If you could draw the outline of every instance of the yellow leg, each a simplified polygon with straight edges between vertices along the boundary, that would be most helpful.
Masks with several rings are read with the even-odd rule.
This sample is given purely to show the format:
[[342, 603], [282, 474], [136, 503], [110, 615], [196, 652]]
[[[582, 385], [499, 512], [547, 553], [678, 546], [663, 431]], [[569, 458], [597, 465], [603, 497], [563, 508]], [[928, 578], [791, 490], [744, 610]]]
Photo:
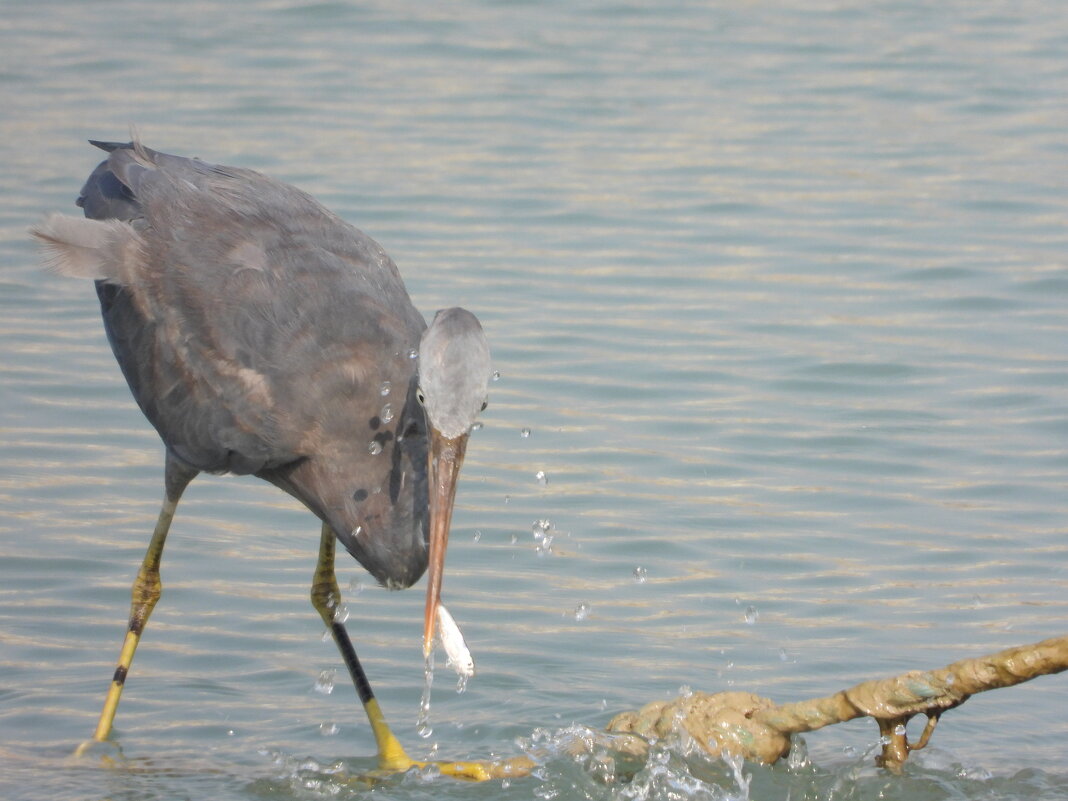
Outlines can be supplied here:
[[[422, 767], [428, 764], [411, 759], [388, 725], [362, 668], [343, 624], [335, 620], [335, 612], [342, 599], [334, 571], [335, 551], [335, 535], [327, 523], [322, 526], [319, 557], [314, 576], [311, 593], [312, 603], [331, 632], [351, 675], [357, 692], [368, 718], [377, 744], [380, 769], [387, 772], [405, 771], [414, 766]], [[443, 775], [472, 780], [485, 780], [493, 777], [492, 766], [474, 762], [440, 762], [435, 764]]]
[[398, 771], [406, 770], [414, 764], [390, 729], [374, 695], [343, 624], [335, 620], [335, 613], [341, 601], [341, 597], [334, 569], [335, 553], [335, 535], [328, 524], [322, 523], [319, 557], [312, 584], [311, 599], [314, 606], [331, 632], [353, 679], [355, 687], [369, 720], [378, 747], [380, 767], [385, 770]]
[[77, 756], [82, 755], [93, 743], [106, 740], [111, 730], [125, 681], [146, 622], [161, 594], [161, 585], [159, 569], [163, 548], [177, 504], [183, 492], [197, 472], [174, 461], [168, 454], [166, 469], [166, 489], [165, 496], [153, 535], [132, 589], [131, 611], [127, 630], [116, 669], [95, 731], [91, 740], [82, 743], [75, 752]]

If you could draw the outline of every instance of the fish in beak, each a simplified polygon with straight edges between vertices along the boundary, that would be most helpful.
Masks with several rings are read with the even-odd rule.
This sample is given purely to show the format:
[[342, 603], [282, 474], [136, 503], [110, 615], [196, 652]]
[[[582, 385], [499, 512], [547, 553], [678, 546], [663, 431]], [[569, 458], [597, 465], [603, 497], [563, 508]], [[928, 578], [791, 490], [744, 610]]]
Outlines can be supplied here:
[[430, 521], [428, 579], [424, 627], [423, 651], [425, 657], [429, 657], [433, 647], [445, 558], [456, 489], [468, 439], [467, 433], [451, 439], [447, 438], [431, 426], [429, 440], [428, 466]]

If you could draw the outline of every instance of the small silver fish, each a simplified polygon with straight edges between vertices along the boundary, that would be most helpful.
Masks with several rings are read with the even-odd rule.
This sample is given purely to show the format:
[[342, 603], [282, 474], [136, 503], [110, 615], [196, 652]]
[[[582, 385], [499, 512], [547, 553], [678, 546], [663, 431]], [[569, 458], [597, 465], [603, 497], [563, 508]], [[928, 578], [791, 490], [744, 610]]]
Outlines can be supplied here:
[[446, 655], [446, 663], [456, 671], [458, 675], [468, 678], [474, 675], [475, 671], [474, 661], [462, 634], [456, 622], [443, 604], [439, 603], [437, 609], [438, 636]]

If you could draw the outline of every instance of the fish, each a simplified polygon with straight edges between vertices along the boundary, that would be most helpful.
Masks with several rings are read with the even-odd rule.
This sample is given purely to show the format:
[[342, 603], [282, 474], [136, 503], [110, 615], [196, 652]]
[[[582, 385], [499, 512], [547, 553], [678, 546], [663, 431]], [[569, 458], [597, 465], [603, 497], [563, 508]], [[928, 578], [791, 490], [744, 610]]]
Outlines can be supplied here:
[[469, 678], [475, 674], [475, 666], [473, 658], [464, 639], [463, 635], [454, 619], [443, 604], [439, 603], [437, 609], [438, 635], [446, 655], [446, 664], [454, 669], [459, 676]]

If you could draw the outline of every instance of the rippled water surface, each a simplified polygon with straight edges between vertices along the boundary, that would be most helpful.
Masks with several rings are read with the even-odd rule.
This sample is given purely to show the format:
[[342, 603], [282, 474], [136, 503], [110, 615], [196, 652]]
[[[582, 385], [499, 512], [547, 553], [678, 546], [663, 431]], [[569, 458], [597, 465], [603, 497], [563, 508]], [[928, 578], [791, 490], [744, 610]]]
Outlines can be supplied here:
[[[1068, 678], [1052, 677], [977, 697], [944, 717], [933, 746], [899, 778], [871, 767], [876, 728], [862, 720], [807, 735], [808, 761], [743, 771], [664, 749], [617, 781], [567, 755], [567, 744], [618, 711], [693, 689], [745, 689], [783, 701], [831, 693], [856, 682], [1064, 634], [1068, 627], [1068, 102], [1068, 19], [1060, 2], [362, 3], [228, 2], [10, 2], [0, 23], [0, 795], [7, 799], [308, 799], [326, 797], [548, 799], [1058, 799], [1068, 797]], [[417, 735], [423, 590], [387, 594], [347, 557], [339, 569], [356, 645], [397, 733], [415, 755], [474, 758], [535, 753], [544, 764], [534, 778], [474, 786], [413, 774], [373, 786], [351, 779], [374, 765], [370, 731], [307, 596], [318, 540], [313, 516], [256, 479], [201, 477], [186, 494], [163, 561], [164, 592], [130, 674], [114, 734], [116, 768], [67, 756], [91, 732], [123, 633], [131, 585], [159, 505], [162, 446], [133, 404], [105, 340], [92, 287], [41, 272], [25, 230], [46, 211], [67, 210], [98, 156], [85, 139], [124, 139], [132, 122], [149, 146], [260, 170], [299, 185], [376, 238], [397, 261], [420, 310], [463, 304], [483, 319], [501, 377], [468, 451], [453, 529], [444, 594], [476, 657], [479, 673], [459, 695], [439, 666], [428, 739]]]

